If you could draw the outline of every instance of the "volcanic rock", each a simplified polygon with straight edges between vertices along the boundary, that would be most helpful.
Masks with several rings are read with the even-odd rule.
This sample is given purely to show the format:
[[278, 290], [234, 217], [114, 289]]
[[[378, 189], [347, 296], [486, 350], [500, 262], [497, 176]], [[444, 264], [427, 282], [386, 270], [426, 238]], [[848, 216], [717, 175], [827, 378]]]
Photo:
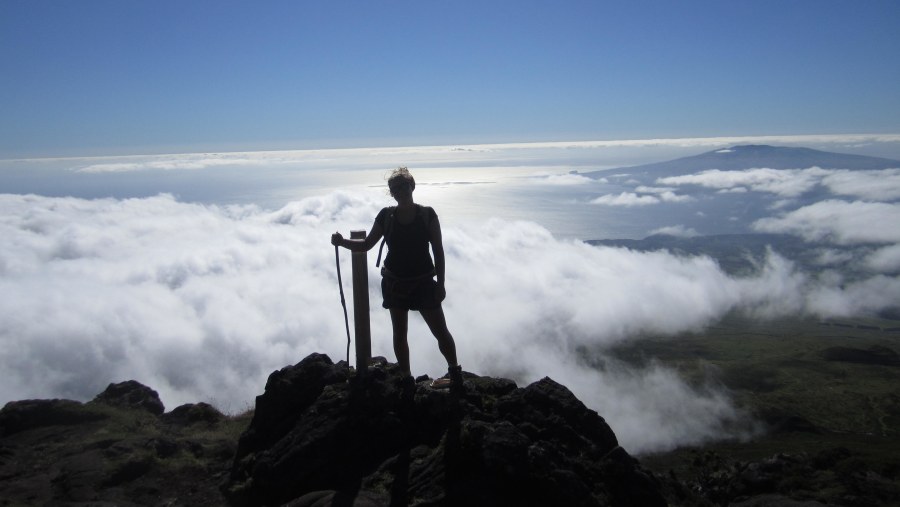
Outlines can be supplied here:
[[666, 505], [655, 480], [622, 448], [604, 419], [577, 399], [568, 389], [547, 377], [521, 389], [512, 381], [464, 373], [464, 392], [432, 389], [427, 379], [414, 383], [404, 379], [399, 369], [381, 359], [362, 376], [350, 374], [345, 364], [335, 365], [328, 356], [314, 353], [297, 364], [272, 373], [263, 394], [257, 398], [254, 418], [240, 440], [230, 475], [221, 488], [231, 505], [365, 505], [500, 506], [504, 505], [643, 506]]
[[77, 401], [60, 399], [53, 399], [49, 400], [27, 400], [10, 402], [5, 405], [0, 413], [0, 437], [11, 435], [20, 431], [48, 426], [61, 425], [75, 425], [85, 422], [105, 418], [104, 414], [84, 409], [83, 404]]
[[201, 402], [195, 404], [189, 403], [177, 407], [170, 412], [164, 414], [159, 418], [164, 422], [184, 426], [189, 426], [195, 424], [200, 424], [213, 425], [222, 421], [225, 417], [220, 411], [208, 403]]
[[[109, 396], [110, 389], [100, 401], [85, 403], [69, 400], [30, 400], [10, 402], [0, 410], [0, 506], [38, 505], [55, 506], [136, 506], [140, 505], [209, 507], [222, 506], [225, 502], [217, 487], [228, 475], [236, 447], [237, 434], [246, 428], [249, 420], [242, 416], [227, 417], [205, 404], [185, 405], [168, 414], [158, 415], [147, 409], [155, 406], [153, 391], [140, 385], [125, 390], [123, 397]], [[138, 393], [131, 404], [127, 393]]]
[[93, 402], [97, 403], [101, 403], [115, 407], [130, 408], [145, 410], [155, 415], [161, 415], [165, 409], [156, 391], [134, 380], [130, 380], [119, 383], [111, 383], [106, 390], [94, 398]]

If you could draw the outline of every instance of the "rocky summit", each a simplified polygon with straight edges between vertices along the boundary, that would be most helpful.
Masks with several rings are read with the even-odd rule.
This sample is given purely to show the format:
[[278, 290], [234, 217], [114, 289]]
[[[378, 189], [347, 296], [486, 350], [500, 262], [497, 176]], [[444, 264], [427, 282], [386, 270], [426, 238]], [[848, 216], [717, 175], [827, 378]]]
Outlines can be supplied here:
[[513, 381], [464, 373], [463, 389], [433, 390], [427, 377], [405, 382], [397, 367], [378, 358], [363, 376], [351, 376], [345, 363], [335, 364], [325, 355], [314, 354], [295, 365], [271, 374], [264, 393], [257, 398], [254, 418], [239, 441], [233, 467], [221, 490], [231, 505], [239, 506], [274, 505], [306, 506], [341, 505], [500, 506], [504, 505], [633, 506], [666, 505], [656, 483], [622, 447], [602, 417], [588, 408], [565, 387], [547, 378], [520, 389]]
[[362, 376], [322, 354], [312, 354], [297, 364], [272, 373], [253, 410], [239, 416], [226, 416], [206, 403], [181, 405], [168, 413], [154, 390], [134, 381], [113, 384], [89, 403], [66, 400], [30, 400], [10, 402], [0, 412], [0, 505], [235, 506], [502, 506], [506, 505], [641, 506], [666, 505], [659, 483], [626, 452], [602, 417], [579, 401], [568, 389], [548, 377], [522, 388], [510, 380], [463, 373], [464, 382], [447, 389], [433, 389], [429, 377], [404, 378], [395, 365], [377, 357]]
[[[88, 403], [66, 400], [29, 400], [9, 402], [0, 412], [0, 506], [313, 506], [660, 506], [786, 506], [809, 505], [895, 506], [900, 502], [896, 455], [887, 439], [883, 459], [865, 452], [866, 438], [829, 433], [803, 419], [788, 419], [759, 444], [724, 442], [700, 452], [691, 449], [634, 460], [617, 442], [616, 437], [600, 415], [584, 406], [567, 388], [548, 378], [520, 388], [512, 381], [463, 373], [462, 388], [433, 389], [429, 377], [404, 378], [395, 365], [377, 357], [363, 376], [321, 354], [313, 354], [296, 364], [272, 373], [253, 410], [226, 416], [207, 403], [185, 404], [167, 412], [155, 390], [134, 381], [113, 384]], [[860, 354], [830, 350], [837, 360], [856, 362]], [[872, 350], [880, 360], [887, 356], [881, 348]]]

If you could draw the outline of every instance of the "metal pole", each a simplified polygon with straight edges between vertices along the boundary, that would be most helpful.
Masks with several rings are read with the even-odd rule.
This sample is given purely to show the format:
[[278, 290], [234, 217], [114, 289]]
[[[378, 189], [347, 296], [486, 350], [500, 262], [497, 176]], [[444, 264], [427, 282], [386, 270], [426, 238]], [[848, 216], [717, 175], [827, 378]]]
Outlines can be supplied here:
[[[371, 356], [371, 343], [369, 313], [367, 262], [367, 251], [355, 252], [351, 253], [352, 268], [355, 335], [355, 345], [357, 374], [365, 375]], [[351, 231], [350, 239], [365, 239], [367, 231]]]

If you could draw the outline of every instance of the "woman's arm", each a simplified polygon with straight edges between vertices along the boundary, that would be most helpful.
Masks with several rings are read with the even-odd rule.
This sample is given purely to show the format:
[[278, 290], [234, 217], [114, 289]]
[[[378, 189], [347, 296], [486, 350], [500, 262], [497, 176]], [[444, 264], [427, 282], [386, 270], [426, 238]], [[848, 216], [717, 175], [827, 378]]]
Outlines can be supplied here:
[[343, 247], [355, 252], [362, 252], [370, 250], [383, 237], [383, 231], [381, 226], [377, 219], [372, 226], [370, 231], [365, 239], [349, 239], [345, 238], [338, 232], [334, 233], [331, 238], [332, 245]]
[[430, 221], [429, 226], [429, 237], [431, 244], [437, 278], [439, 294], [439, 299], [443, 300], [446, 294], [444, 287], [445, 277], [445, 257], [442, 242], [442, 234], [438, 217], [434, 216]]

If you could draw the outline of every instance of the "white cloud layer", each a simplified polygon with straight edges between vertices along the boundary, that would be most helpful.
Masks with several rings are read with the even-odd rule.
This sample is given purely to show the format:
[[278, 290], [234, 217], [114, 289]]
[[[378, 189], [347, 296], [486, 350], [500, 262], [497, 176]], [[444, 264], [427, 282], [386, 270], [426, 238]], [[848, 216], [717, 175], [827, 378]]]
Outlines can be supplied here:
[[900, 199], [900, 169], [855, 171], [845, 170], [828, 170], [814, 167], [805, 169], [778, 169], [760, 168], [737, 171], [708, 170], [688, 175], [659, 178], [658, 183], [666, 185], [695, 185], [716, 189], [722, 192], [745, 192], [748, 188], [758, 192], [771, 193], [784, 198], [797, 197], [822, 185], [834, 194], [876, 201], [887, 201]]
[[824, 241], [844, 245], [874, 243], [900, 243], [900, 204], [864, 202], [849, 202], [838, 200], [824, 200], [789, 212], [779, 217], [760, 219], [753, 224], [754, 229], [764, 232], [794, 234], [811, 241]]
[[869, 270], [880, 273], [900, 272], [900, 244], [894, 244], [877, 250], [865, 259], [866, 266]]
[[716, 169], [703, 171], [698, 173], [689, 175], [660, 178], [657, 182], [667, 185], [697, 185], [715, 189], [726, 190], [737, 188], [749, 188], [756, 191], [773, 193], [782, 197], [795, 197], [807, 192], [816, 186], [827, 171], [817, 168], [798, 170], [785, 170], [761, 168], [739, 171], [723, 171]]
[[94, 174], [160, 170], [164, 171], [181, 170], [197, 170], [212, 167], [270, 164], [278, 162], [257, 157], [244, 156], [212, 155], [204, 154], [202, 155], [175, 155], [154, 157], [148, 160], [134, 161], [104, 162], [94, 163], [75, 169], [75, 172]]
[[661, 227], [650, 232], [650, 235], [665, 235], [688, 238], [695, 237], [700, 235], [697, 231], [692, 228], [680, 225]]
[[837, 171], [832, 171], [822, 179], [822, 184], [826, 186], [835, 194], [876, 201], [888, 201], [900, 199], [900, 169], [886, 169], [888, 170], [854, 171], [841, 170]]
[[644, 206], [657, 204], [665, 202], [674, 203], [693, 202], [695, 198], [688, 195], [680, 195], [668, 189], [660, 188], [639, 186], [636, 190], [641, 193], [629, 192], [622, 192], [618, 195], [614, 194], [606, 194], [593, 199], [589, 203], [597, 205], [633, 207], [636, 206]]
[[633, 192], [623, 192], [619, 194], [606, 194], [591, 200], [590, 204], [610, 206], [622, 206], [626, 207], [643, 206], [657, 204], [661, 202], [660, 198], [653, 195], [639, 195]]
[[[111, 383], [133, 378], [158, 390], [169, 409], [186, 402], [208, 401], [233, 412], [250, 406], [270, 372], [318, 350], [342, 360], [346, 345], [330, 233], [368, 227], [379, 208], [386, 204], [383, 189], [359, 193], [335, 193], [296, 202], [272, 213], [251, 206], [221, 207], [182, 203], [167, 195], [144, 199], [90, 200], [0, 194], [0, 292], [0, 367], [4, 373], [0, 401], [36, 397], [91, 398]], [[524, 384], [548, 375], [565, 385], [608, 420], [624, 445], [634, 453], [665, 449], [729, 435], [731, 423], [742, 418], [722, 392], [689, 387], [673, 372], [659, 366], [631, 370], [610, 360], [605, 370], [588, 367], [581, 350], [598, 351], [644, 335], [669, 335], [700, 329], [734, 309], [761, 316], [814, 312], [835, 315], [876, 310], [899, 299], [900, 284], [896, 278], [879, 276], [844, 287], [811, 280], [777, 255], [770, 255], [757, 277], [731, 279], [709, 257], [682, 258], [663, 252], [644, 253], [559, 240], [534, 223], [491, 220], [445, 229], [449, 296], [444, 307], [465, 369], [481, 374], [509, 376]], [[420, 319], [412, 318], [410, 333], [413, 372], [439, 375], [445, 368], [435, 343]], [[389, 317], [380, 308], [377, 271], [369, 269], [374, 354], [391, 356]], [[349, 255], [343, 250], [341, 260], [349, 292]]]

